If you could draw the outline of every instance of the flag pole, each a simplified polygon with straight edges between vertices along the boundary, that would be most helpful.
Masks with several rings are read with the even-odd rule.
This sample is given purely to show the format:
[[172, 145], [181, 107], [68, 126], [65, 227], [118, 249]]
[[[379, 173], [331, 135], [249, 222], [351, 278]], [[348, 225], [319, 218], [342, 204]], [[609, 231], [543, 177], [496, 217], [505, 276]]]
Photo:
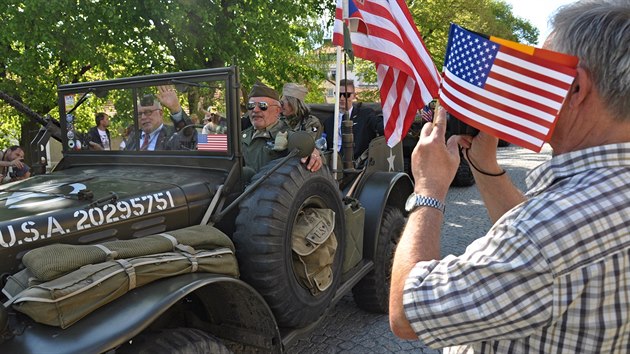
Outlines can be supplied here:
[[333, 141], [332, 147], [330, 147], [332, 150], [332, 169], [335, 179], [337, 179], [338, 154], [339, 132], [339, 115], [340, 111], [339, 102], [340, 78], [341, 74], [341, 66], [342, 50], [340, 46], [336, 46], [336, 63], [335, 86], [335, 90], [336, 96], [335, 100], [334, 109]]
[[[336, 63], [335, 86], [335, 92], [336, 96], [335, 99], [334, 114], [333, 145], [331, 148], [333, 152], [332, 163], [332, 168], [335, 180], [338, 178], [338, 147], [340, 137], [339, 134], [339, 116], [340, 110], [339, 103], [340, 80], [342, 69], [342, 48], [337, 45], [336, 52]], [[348, 7], [349, 8], [348, 0], [341, 0], [342, 14], [342, 22], [349, 17]], [[347, 34], [343, 30], [344, 42], [346, 41], [345, 35]], [[343, 69], [345, 73], [345, 64]]]

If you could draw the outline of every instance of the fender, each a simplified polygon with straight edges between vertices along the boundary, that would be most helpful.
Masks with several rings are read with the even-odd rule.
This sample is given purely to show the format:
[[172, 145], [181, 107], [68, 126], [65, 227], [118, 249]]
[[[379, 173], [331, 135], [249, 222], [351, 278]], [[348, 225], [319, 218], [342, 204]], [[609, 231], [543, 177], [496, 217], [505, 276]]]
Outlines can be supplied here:
[[364, 245], [363, 249], [365, 258], [374, 259], [376, 251], [377, 240], [379, 236], [380, 222], [385, 206], [389, 205], [401, 209], [405, 214], [404, 205], [407, 198], [413, 191], [413, 184], [410, 178], [407, 174], [400, 172], [396, 173], [386, 172], [375, 172], [367, 179], [366, 183], [362, 184], [355, 194], [355, 198], [359, 199], [360, 203], [365, 209], [364, 234]]
[[1, 352], [10, 353], [99, 353], [113, 349], [129, 340], [153, 323], [170, 308], [189, 295], [194, 294], [203, 304], [203, 309], [236, 336], [240, 333], [247, 333], [247, 338], [238, 338], [243, 340], [256, 341], [255, 345], [265, 348], [265, 352], [280, 352], [280, 333], [271, 311], [260, 295], [251, 287], [240, 280], [222, 275], [203, 273], [192, 273], [169, 278], [162, 279], [133, 290], [105, 306], [90, 314], [69, 328], [65, 329], [33, 323], [29, 329], [0, 345]]

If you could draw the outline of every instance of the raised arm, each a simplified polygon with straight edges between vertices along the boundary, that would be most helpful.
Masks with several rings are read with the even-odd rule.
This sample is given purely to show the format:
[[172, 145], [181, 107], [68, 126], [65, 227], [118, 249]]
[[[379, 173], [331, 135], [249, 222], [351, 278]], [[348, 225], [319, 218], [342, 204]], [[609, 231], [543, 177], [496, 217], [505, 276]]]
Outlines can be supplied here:
[[[440, 259], [440, 239], [443, 217], [442, 211], [436, 208], [425, 206], [421, 206], [411, 212], [395, 254], [392, 271], [389, 306], [390, 326], [395, 335], [407, 339], [417, 339], [416, 335], [411, 326], [405, 314], [403, 303], [403, 292], [406, 280], [411, 270], [419, 262]], [[449, 186], [456, 173], [459, 162], [459, 153], [455, 139], [450, 139], [447, 145], [444, 140], [446, 125], [446, 115], [444, 110], [440, 109], [434, 124], [425, 124], [420, 134], [420, 138], [412, 154], [412, 167], [415, 180], [414, 193], [437, 200], [444, 203]]]
[[490, 218], [493, 223], [497, 221], [506, 212], [522, 202], [526, 199], [523, 194], [512, 182], [510, 178], [502, 167], [498, 164], [497, 157], [497, 149], [498, 139], [490, 135], [480, 132], [476, 137], [462, 136], [457, 138], [460, 145], [464, 150], [464, 155], [471, 166], [477, 187], [481, 195], [488, 212]]

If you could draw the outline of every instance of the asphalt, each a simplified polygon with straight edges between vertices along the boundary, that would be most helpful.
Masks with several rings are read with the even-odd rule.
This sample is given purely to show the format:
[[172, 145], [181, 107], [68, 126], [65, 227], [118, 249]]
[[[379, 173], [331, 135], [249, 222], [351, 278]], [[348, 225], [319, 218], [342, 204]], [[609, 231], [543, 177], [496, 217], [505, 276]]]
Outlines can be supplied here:
[[[418, 341], [408, 341], [399, 339], [390, 332], [387, 314], [377, 314], [365, 312], [356, 306], [351, 295], [347, 295], [340, 301], [335, 306], [327, 317], [316, 330], [284, 351], [291, 354], [342, 353], [418, 353], [439, 354], [441, 350], [430, 349]], [[461, 255], [470, 243], [485, 234], [491, 224], [481, 198], [476, 188], [472, 187], [451, 187], [446, 202], [447, 206], [441, 239], [441, 250], [442, 256], [450, 254]], [[524, 180], [528, 171], [551, 157], [551, 149], [546, 145], [541, 153], [536, 153], [514, 146], [499, 148], [498, 156], [499, 162], [507, 172], [517, 187], [526, 191]]]

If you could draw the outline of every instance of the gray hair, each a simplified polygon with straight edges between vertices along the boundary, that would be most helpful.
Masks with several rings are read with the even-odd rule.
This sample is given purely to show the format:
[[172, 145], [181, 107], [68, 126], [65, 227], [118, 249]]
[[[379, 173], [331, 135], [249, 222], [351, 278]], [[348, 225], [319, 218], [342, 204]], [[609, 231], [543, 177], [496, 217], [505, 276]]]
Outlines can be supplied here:
[[295, 116], [299, 118], [299, 119], [303, 119], [307, 118], [310, 114], [310, 110], [303, 101], [295, 97], [289, 96], [284, 96], [284, 99], [293, 107]]
[[138, 103], [138, 106], [155, 106], [161, 109], [162, 107], [160, 102], [156, 96], [152, 94], [145, 94], [145, 95], [141, 97]]
[[597, 88], [611, 114], [618, 119], [630, 119], [630, 56], [628, 52], [630, 45], [630, 0], [582, 0], [559, 8], [550, 21], [553, 28], [548, 44], [550, 49], [556, 51], [574, 55], [579, 58], [579, 66], [585, 69], [590, 73]]

